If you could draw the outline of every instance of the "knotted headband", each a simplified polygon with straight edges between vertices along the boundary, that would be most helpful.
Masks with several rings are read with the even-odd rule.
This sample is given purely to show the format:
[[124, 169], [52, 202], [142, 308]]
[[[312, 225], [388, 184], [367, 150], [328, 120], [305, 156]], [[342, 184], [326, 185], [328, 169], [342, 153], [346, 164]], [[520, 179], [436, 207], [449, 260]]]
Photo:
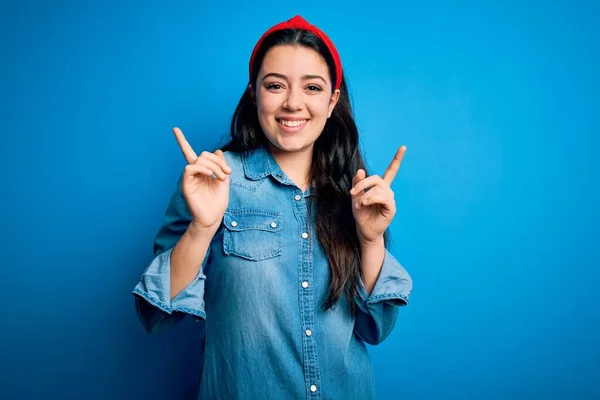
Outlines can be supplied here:
[[315, 26], [309, 23], [299, 15], [298, 15], [286, 21], [273, 26], [263, 34], [254, 47], [250, 60], [249, 69], [250, 79], [252, 79], [252, 70], [256, 55], [264, 39], [271, 34], [277, 31], [288, 29], [296, 29], [309, 31], [321, 39], [328, 49], [334, 60], [335, 68], [336, 81], [334, 86], [334, 90], [339, 89], [341, 84], [342, 76], [342, 71], [341, 60], [337, 50], [327, 35]]

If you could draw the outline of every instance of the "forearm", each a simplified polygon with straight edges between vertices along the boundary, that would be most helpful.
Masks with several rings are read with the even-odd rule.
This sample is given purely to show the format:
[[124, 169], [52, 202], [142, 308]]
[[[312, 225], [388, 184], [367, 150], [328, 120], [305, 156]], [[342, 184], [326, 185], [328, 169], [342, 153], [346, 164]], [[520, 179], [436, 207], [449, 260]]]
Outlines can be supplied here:
[[192, 282], [197, 275], [207, 253], [209, 246], [216, 231], [215, 227], [207, 228], [199, 228], [192, 223], [175, 246], [171, 254], [170, 282], [170, 296], [171, 300], [187, 286]]
[[385, 249], [383, 236], [375, 242], [361, 242], [360, 246], [361, 250], [361, 267], [362, 277], [365, 289], [368, 294], [371, 293], [378, 278], [382, 267], [385, 256]]

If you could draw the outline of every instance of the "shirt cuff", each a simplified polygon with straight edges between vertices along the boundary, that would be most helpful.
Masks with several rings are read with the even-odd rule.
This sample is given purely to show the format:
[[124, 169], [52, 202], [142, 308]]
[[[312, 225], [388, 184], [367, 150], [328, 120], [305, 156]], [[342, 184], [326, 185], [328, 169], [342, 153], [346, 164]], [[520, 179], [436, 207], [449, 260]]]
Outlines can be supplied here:
[[366, 291], [362, 277], [359, 276], [359, 299], [358, 304], [361, 309], [367, 313], [367, 305], [383, 302], [393, 305], [400, 306], [407, 306], [412, 289], [412, 279], [408, 273], [386, 248], [382, 268], [370, 295]]
[[[163, 253], [155, 257], [151, 264], [144, 273], [133, 291], [133, 294], [140, 296], [150, 303], [168, 314], [177, 311], [189, 314], [205, 319], [206, 317], [204, 299], [205, 281], [206, 277], [202, 272], [205, 262], [203, 264], [194, 280], [174, 298], [170, 301], [170, 290], [171, 248]], [[205, 260], [210, 256], [208, 251]]]

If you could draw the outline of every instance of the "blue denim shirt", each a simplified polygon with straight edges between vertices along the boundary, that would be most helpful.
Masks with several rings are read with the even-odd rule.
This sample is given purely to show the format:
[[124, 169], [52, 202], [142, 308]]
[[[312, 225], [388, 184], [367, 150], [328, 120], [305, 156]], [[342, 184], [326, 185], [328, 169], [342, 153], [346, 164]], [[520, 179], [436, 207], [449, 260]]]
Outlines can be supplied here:
[[268, 150], [260, 148], [249, 154], [224, 153], [233, 172], [230, 177], [230, 199], [221, 226], [212, 241], [197, 277], [175, 299], [170, 300], [170, 253], [192, 219], [181, 192], [181, 180], [173, 195], [155, 242], [155, 257], [144, 273], [134, 290], [137, 312], [145, 328], [151, 332], [162, 330], [189, 314], [205, 323], [203, 364], [199, 395], [200, 399], [376, 399], [373, 371], [365, 344], [379, 344], [389, 335], [395, 324], [400, 306], [406, 305], [412, 288], [411, 277], [387, 250], [381, 272], [369, 296], [361, 285], [357, 314], [352, 318], [348, 302], [343, 297], [333, 309], [322, 311], [328, 293], [330, 272], [327, 257], [315, 235], [314, 216], [309, 215], [310, 189], [303, 193], [283, 172]]

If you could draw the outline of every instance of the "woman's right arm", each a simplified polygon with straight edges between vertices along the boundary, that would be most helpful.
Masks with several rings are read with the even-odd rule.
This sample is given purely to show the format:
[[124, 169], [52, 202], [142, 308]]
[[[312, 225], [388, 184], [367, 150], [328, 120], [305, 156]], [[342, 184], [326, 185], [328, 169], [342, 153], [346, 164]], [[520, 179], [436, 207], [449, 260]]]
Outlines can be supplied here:
[[182, 176], [172, 197], [161, 228], [155, 240], [154, 251], [155, 257], [134, 290], [137, 314], [146, 330], [151, 333], [161, 331], [181, 320], [187, 313], [201, 319], [206, 319], [204, 300], [205, 277], [203, 273], [205, 265], [210, 261], [210, 244], [221, 224], [229, 199], [229, 176], [232, 172], [221, 149], [211, 153], [205, 151], [198, 157], [179, 128], [173, 128], [174, 133], [187, 163]]
[[156, 236], [154, 244], [154, 258], [142, 276], [134, 290], [136, 311], [142, 325], [150, 333], [158, 333], [179, 322], [187, 313], [201, 319], [205, 318], [204, 300], [203, 296], [205, 279], [203, 272], [210, 256], [209, 247], [216, 230], [198, 227], [194, 224], [182, 194], [182, 181], [180, 180], [167, 208], [162, 225]]
[[197, 227], [194, 223], [190, 223], [186, 231], [171, 252], [170, 276], [171, 280], [170, 289], [170, 299], [172, 300], [196, 278], [199, 272], [205, 258], [211, 242], [216, 232], [214, 228], [207, 228]]

